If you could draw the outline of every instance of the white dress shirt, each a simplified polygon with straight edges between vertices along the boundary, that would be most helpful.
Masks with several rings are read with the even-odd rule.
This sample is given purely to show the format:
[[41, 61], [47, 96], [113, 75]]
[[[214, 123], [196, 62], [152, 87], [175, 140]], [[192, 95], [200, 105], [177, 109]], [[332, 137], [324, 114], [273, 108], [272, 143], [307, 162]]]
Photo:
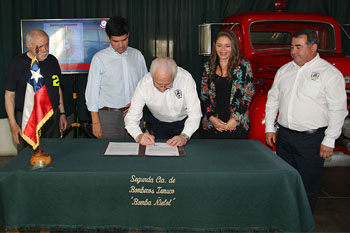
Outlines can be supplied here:
[[200, 102], [197, 94], [196, 85], [190, 73], [178, 66], [178, 71], [174, 80], [172, 88], [168, 89], [164, 92], [160, 92], [153, 84], [153, 79], [150, 73], [146, 74], [139, 83], [132, 98], [130, 108], [125, 118], [125, 127], [130, 134], [135, 140], [138, 135], [143, 134], [139, 126], [140, 119], [142, 118], [144, 105], [146, 105], [155, 118], [164, 122], [173, 122], [182, 120], [187, 117], [184, 128], [182, 132], [191, 137], [194, 132], [198, 129], [202, 115], [201, 112]]
[[265, 121], [266, 127], [265, 132], [274, 132], [274, 122], [278, 113], [278, 123], [283, 126], [292, 130], [305, 131], [322, 127], [327, 127], [322, 144], [326, 146], [334, 148], [335, 140], [340, 136], [344, 120], [347, 115], [347, 98], [345, 88], [345, 81], [340, 71], [323, 59], [317, 56], [300, 67], [293, 61], [286, 64], [279, 69], [276, 75], [272, 86], [268, 94], [268, 98], [266, 106], [266, 114]]
[[144, 58], [140, 51], [128, 46], [124, 53], [120, 54], [110, 46], [109, 47], [100, 51], [94, 55], [90, 68], [88, 76], [88, 80], [85, 93], [86, 103], [88, 110], [94, 112], [98, 112], [99, 109], [104, 107], [117, 108], [125, 107], [130, 102], [135, 89], [140, 79], [147, 73], [147, 69]]

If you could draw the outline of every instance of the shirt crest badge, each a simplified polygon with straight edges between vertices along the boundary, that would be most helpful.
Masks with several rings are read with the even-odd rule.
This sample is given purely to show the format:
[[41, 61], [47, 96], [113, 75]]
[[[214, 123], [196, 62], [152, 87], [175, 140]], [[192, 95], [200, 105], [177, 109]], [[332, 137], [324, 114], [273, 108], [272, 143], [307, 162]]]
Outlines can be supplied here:
[[175, 92], [176, 97], [179, 99], [183, 98], [182, 97], [182, 91], [180, 89], [176, 89]]
[[311, 75], [311, 80], [315, 80], [314, 81], [318, 79], [320, 77], [320, 73], [316, 72], [313, 72]]

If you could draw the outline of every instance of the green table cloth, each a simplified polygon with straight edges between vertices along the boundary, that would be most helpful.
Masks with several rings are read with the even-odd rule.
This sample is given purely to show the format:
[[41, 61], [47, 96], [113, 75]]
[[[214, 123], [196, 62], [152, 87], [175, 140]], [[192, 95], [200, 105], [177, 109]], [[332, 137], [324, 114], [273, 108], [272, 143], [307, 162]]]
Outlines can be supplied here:
[[128, 230], [196, 232], [225, 231], [254, 231], [311, 232], [315, 230], [314, 223], [301, 178], [295, 169], [291, 167], [258, 141], [248, 140], [191, 140], [185, 147], [186, 157], [110, 156], [101, 156], [107, 141], [91, 139], [42, 139], [43, 150], [49, 152], [52, 158], [52, 163], [44, 168], [34, 169], [29, 163], [33, 151], [29, 146], [0, 170], [0, 225], [5, 229], [83, 230], [88, 231]]

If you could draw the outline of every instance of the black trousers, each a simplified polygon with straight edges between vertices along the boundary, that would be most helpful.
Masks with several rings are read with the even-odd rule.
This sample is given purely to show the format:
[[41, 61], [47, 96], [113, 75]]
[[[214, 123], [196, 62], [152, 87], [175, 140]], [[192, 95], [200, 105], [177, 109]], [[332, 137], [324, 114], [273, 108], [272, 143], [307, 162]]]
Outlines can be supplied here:
[[177, 135], [180, 135], [182, 131], [184, 128], [184, 124], [187, 118], [184, 119], [180, 121], [173, 122], [167, 123], [169, 122], [164, 122], [160, 121], [157, 119], [152, 115], [150, 117], [150, 122], [152, 125], [153, 132], [156, 139], [169, 139]]
[[278, 156], [279, 156], [289, 164], [295, 168], [300, 174], [303, 181], [311, 209], [313, 212], [315, 207], [321, 184], [323, 166], [324, 164], [324, 159], [320, 157], [320, 146], [322, 141], [324, 137], [324, 129], [311, 134], [307, 133], [303, 133], [292, 131], [286, 128], [280, 127], [277, 135], [276, 148], [276, 152]]

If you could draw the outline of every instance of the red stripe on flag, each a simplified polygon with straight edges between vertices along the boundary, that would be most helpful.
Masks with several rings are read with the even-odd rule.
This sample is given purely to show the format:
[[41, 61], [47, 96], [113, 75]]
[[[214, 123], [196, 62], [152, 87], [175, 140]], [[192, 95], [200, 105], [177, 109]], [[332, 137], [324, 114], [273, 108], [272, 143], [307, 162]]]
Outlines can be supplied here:
[[26, 140], [29, 144], [33, 146], [35, 150], [38, 145], [38, 141], [39, 137], [38, 132], [47, 120], [52, 116], [53, 112], [53, 111], [50, 99], [45, 85], [37, 91], [34, 96], [34, 106], [28, 121], [24, 129], [23, 133], [26, 137], [23, 138], [28, 139], [31, 141]]

